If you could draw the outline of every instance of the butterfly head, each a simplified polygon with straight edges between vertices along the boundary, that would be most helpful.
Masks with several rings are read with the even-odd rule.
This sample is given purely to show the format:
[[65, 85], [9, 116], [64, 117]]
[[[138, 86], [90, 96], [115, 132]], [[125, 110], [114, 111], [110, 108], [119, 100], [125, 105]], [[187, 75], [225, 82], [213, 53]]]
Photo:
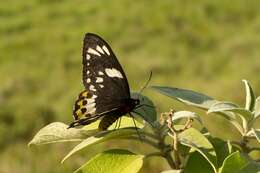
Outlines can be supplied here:
[[128, 104], [131, 110], [134, 110], [132, 109], [136, 108], [136, 105], [137, 107], [140, 103], [140, 100], [139, 99], [135, 99], [131, 98], [130, 100], [129, 98], [129, 103]]

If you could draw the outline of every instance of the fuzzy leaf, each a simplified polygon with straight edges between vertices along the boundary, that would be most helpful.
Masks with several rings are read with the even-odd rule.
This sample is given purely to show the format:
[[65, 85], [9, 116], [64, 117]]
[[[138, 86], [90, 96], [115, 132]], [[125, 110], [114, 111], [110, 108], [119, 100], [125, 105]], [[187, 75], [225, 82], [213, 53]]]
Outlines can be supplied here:
[[134, 110], [134, 111], [138, 113], [133, 113], [135, 114], [140, 117], [140, 114], [142, 116], [141, 118], [143, 119], [150, 124], [154, 124], [152, 123], [157, 120], [157, 114], [155, 109], [155, 105], [153, 103], [149, 98], [138, 93], [131, 93], [131, 97], [134, 98], [139, 99], [140, 101], [140, 105], [144, 105]]
[[[99, 133], [94, 136], [92, 136], [84, 140], [76, 146], [65, 156], [61, 162], [63, 163], [64, 161], [72, 155], [79, 151], [83, 149], [85, 149], [99, 143], [103, 143], [102, 142], [117, 138], [121, 138], [137, 134], [136, 129], [136, 128], [131, 127], [133, 128], [122, 128], [117, 130], [109, 131], [103, 131]], [[137, 129], [140, 131], [141, 131], [141, 129]]]
[[256, 120], [259, 116], [260, 118], [260, 95], [256, 100], [254, 111], [254, 117]]
[[241, 80], [244, 82], [246, 91], [246, 102], [245, 109], [251, 111], [253, 111], [255, 104], [255, 96], [254, 92], [252, 88], [247, 80]]
[[138, 173], [141, 168], [143, 164], [143, 155], [138, 155], [126, 150], [114, 149], [112, 150], [105, 151], [97, 155], [90, 160], [85, 164], [73, 173]]
[[240, 115], [247, 121], [251, 120], [253, 118], [253, 114], [249, 111], [243, 108], [241, 108], [235, 104], [230, 102], [221, 102], [217, 103], [211, 106], [207, 113], [209, 114], [210, 113], [225, 113], [225, 111], [228, 112], [232, 112]]
[[194, 149], [204, 156], [211, 165], [215, 172], [216, 172], [217, 162], [216, 152], [215, 152], [214, 148], [207, 138], [197, 130], [193, 128], [190, 128], [180, 133], [178, 137], [180, 141], [180, 143], [186, 146], [188, 146]]
[[80, 141], [89, 136], [90, 136], [98, 131], [96, 130], [91, 130], [87, 131], [80, 129], [73, 128], [67, 129], [68, 127], [69, 126], [65, 124], [60, 122], [55, 122], [46, 126], [39, 131], [30, 142], [28, 145], [38, 145], [51, 143], [60, 142], [76, 141]]
[[201, 119], [195, 112], [185, 111], [178, 111], [177, 113], [176, 111], [172, 117], [172, 120], [173, 122], [177, 120], [187, 118], [191, 118], [196, 120], [201, 124], [202, 124], [202, 120]]
[[206, 95], [193, 91], [184, 89], [167, 87], [157, 86], [152, 86], [151, 88], [161, 93], [162, 94], [172, 98], [185, 104], [197, 107], [203, 109], [209, 109], [211, 105], [212, 105], [218, 102], [218, 101]]

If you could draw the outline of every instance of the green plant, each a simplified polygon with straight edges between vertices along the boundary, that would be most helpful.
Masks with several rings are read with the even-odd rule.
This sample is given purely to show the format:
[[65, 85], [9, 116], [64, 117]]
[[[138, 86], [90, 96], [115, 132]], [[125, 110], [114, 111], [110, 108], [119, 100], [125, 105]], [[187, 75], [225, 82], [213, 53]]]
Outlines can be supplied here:
[[[91, 159], [74, 173], [84, 172], [98, 173], [102, 172], [111, 173], [119, 172], [132, 173], [138, 172], [142, 166], [144, 158], [158, 156], [166, 159], [172, 170], [164, 171], [164, 173], [192, 173], [196, 172], [205, 173], [255, 173], [260, 172], [260, 168], [259, 159], [254, 160], [250, 157], [250, 153], [255, 150], [260, 150], [260, 147], [250, 147], [249, 142], [254, 139], [260, 143], [260, 129], [255, 128], [254, 124], [260, 116], [260, 96], [256, 100], [253, 90], [247, 81], [243, 79], [246, 89], [246, 103], [244, 108], [230, 102], [221, 102], [203, 94], [188, 90], [176, 88], [157, 86], [152, 86], [151, 89], [158, 91], [163, 94], [188, 105], [203, 109], [209, 114], [213, 113], [221, 115], [237, 129], [241, 136], [239, 141], [227, 141], [211, 136], [207, 129], [198, 130], [192, 127], [193, 120], [197, 120], [202, 125], [202, 121], [196, 113], [188, 111], [178, 111], [172, 110], [161, 114], [160, 119], [157, 119], [157, 114], [155, 109], [150, 107], [142, 107], [136, 110], [139, 113], [135, 115], [137, 127], [132, 127], [130, 117], [123, 117], [119, 130], [112, 127], [106, 131], [99, 132], [97, 129], [98, 121], [90, 125], [77, 129], [67, 129], [68, 125], [58, 122], [52, 123], [40, 130], [28, 145], [37, 145], [58, 142], [80, 141], [80, 143], [74, 147], [62, 161], [63, 162], [77, 152], [83, 149], [88, 149], [97, 144], [111, 140], [119, 140], [140, 141], [144, 145], [149, 145], [155, 148], [156, 151], [148, 154], [136, 154], [124, 149], [118, 149], [108, 150], [100, 153]], [[150, 105], [154, 107], [153, 103], [149, 98], [133, 92], [132, 97], [137, 97], [141, 98], [141, 103]]]

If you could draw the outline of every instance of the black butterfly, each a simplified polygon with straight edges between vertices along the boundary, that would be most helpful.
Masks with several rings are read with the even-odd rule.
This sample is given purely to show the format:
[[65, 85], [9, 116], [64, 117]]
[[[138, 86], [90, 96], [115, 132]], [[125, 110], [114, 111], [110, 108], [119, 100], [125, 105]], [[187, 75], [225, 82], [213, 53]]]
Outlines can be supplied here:
[[81, 125], [86, 125], [91, 123], [99, 119], [101, 119], [99, 126], [99, 130], [105, 130], [118, 119], [122, 116], [132, 111], [140, 105], [139, 99], [134, 99], [130, 97], [130, 93], [129, 86], [126, 76], [122, 68], [112, 50], [108, 44], [100, 37], [96, 35], [91, 33], [87, 33], [84, 38], [83, 53], [83, 83], [86, 89], [79, 94], [78, 98], [75, 103], [74, 107], [73, 114], [75, 121], [69, 125], [69, 128]]

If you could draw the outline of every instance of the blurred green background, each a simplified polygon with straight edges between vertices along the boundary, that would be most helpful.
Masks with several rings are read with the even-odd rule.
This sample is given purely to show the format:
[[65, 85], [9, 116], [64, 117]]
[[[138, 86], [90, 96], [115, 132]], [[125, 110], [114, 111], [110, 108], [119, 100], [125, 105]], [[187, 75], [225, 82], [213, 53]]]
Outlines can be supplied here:
[[[92, 151], [85, 151], [74, 156], [62, 165], [60, 161], [75, 144], [70, 143], [28, 148], [27, 144], [36, 132], [41, 128], [51, 122], [58, 121], [68, 123], [72, 122], [72, 106], [78, 94], [83, 88], [81, 82], [82, 68], [81, 61], [82, 40], [85, 33], [90, 32], [99, 34], [109, 42], [126, 72], [132, 90], [138, 90], [147, 79], [151, 68], [154, 73], [151, 85], [164, 85], [189, 89], [202, 92], [220, 100], [231, 100], [243, 105], [245, 93], [241, 80], [246, 79], [250, 81], [257, 94], [260, 94], [260, 81], [259, 77], [260, 67], [260, 0], [247, 1], [237, 0], [220, 0], [216, 1], [204, 0], [193, 1], [189, 0], [142, 0], [138, 1], [126, 0], [113, 0], [107, 1], [99, 0], [28, 0], [24, 1], [10, 0], [0, 2], [0, 145], [0, 173], [52, 173], [71, 172], [99, 151], [123, 145], [135, 152], [142, 153], [149, 152], [149, 149], [143, 151], [138, 144], [133, 145], [128, 142], [123, 142], [119, 145], [114, 142], [94, 147]], [[213, 135], [227, 139], [231, 137], [236, 138], [237, 134], [232, 132], [232, 128], [219, 117], [206, 115], [200, 112], [206, 127], [210, 129]], [[145, 94], [155, 102], [159, 112], [165, 112], [172, 108], [179, 110], [190, 109], [190, 108], [146, 89]], [[157, 158], [145, 160], [145, 166], [141, 172], [147, 172], [156, 173], [168, 168], [166, 162]]]

